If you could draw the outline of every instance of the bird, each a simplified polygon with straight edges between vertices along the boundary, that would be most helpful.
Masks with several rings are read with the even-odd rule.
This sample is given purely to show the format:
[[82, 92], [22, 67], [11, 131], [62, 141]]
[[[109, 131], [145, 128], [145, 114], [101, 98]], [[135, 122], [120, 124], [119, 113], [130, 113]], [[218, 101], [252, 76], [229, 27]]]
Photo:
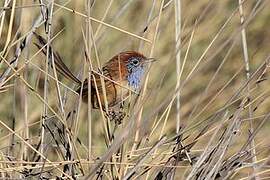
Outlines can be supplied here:
[[[134, 51], [125, 51], [117, 54], [108, 60], [102, 67], [100, 73], [93, 71], [90, 82], [91, 82], [91, 103], [93, 109], [101, 109], [105, 111], [106, 107], [111, 108], [124, 101], [131, 94], [130, 91], [134, 92], [139, 93], [142, 85], [142, 82], [146, 74], [147, 70], [148, 64], [157, 60], [154, 58], [148, 58], [141, 53]], [[49, 53], [54, 56], [54, 60], [56, 69], [60, 74], [67, 78], [71, 80], [79, 86], [76, 91], [78, 93], [82, 92], [82, 100], [87, 103], [88, 101], [88, 83], [89, 81], [87, 77], [83, 82], [74, 75], [65, 64], [62, 59], [58, 52], [54, 51], [49, 46]], [[34, 44], [46, 54], [47, 43], [45, 39], [41, 36], [36, 33], [34, 33], [37, 38], [39, 42]]]

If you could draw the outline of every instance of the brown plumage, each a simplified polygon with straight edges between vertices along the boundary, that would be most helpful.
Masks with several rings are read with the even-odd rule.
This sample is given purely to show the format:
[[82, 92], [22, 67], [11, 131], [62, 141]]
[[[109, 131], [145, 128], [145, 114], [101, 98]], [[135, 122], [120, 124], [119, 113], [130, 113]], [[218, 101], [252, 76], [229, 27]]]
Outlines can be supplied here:
[[[112, 107], [117, 104], [122, 100], [126, 99], [129, 94], [129, 90], [127, 88], [132, 89], [128, 85], [127, 76], [129, 72], [126, 67], [127, 62], [130, 57], [137, 57], [146, 58], [142, 55], [134, 51], [125, 51], [127, 52], [122, 52], [115, 56], [111, 58], [108, 62], [103, 65], [102, 72], [103, 78], [98, 74], [93, 74], [94, 77], [91, 78], [91, 102], [93, 108], [99, 108], [98, 95], [100, 99], [102, 107], [105, 108], [105, 96], [103, 92], [102, 85], [102, 78], [104, 81], [106, 94], [107, 104], [108, 102], [108, 107]], [[86, 78], [83, 84], [82, 99], [87, 103], [88, 95], [88, 81]], [[80, 93], [80, 88], [78, 88], [77, 92]]]

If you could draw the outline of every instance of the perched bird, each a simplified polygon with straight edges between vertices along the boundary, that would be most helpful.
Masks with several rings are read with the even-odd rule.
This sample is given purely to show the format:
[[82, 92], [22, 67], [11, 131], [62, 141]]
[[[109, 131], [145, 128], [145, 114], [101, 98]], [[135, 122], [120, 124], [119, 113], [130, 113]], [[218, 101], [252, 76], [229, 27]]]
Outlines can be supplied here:
[[[126, 52], [121, 52], [113, 57], [106, 63], [104, 65], [101, 70], [101, 73], [92, 73], [91, 82], [91, 101], [93, 109], [99, 109], [101, 104], [102, 110], [105, 110], [106, 101], [108, 108], [111, 108], [118, 104], [127, 98], [130, 90], [134, 91], [139, 92], [144, 76], [146, 73], [146, 68], [148, 63], [155, 61], [155, 59], [151, 58], [146, 58], [144, 55], [134, 51], [124, 51]], [[58, 72], [67, 78], [80, 85], [76, 92], [80, 93], [82, 84], [82, 98], [84, 102], [88, 102], [88, 79], [85, 79], [83, 83], [73, 74], [63, 62], [59, 54], [50, 48], [50, 54], [54, 55], [55, 66]], [[39, 35], [35, 34], [38, 40], [39, 40], [39, 44], [34, 44], [39, 48], [41, 48], [47, 44], [45, 39]], [[46, 48], [43, 48], [43, 53], [46, 54]], [[102, 88], [102, 81], [104, 82], [105, 88]]]

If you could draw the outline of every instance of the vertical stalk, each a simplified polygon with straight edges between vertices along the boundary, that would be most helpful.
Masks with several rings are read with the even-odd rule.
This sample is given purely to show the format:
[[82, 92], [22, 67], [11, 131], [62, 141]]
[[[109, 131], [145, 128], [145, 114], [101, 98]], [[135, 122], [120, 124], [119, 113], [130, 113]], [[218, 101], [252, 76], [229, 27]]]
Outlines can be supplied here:
[[10, 18], [8, 29], [8, 32], [6, 36], [6, 42], [2, 52], [3, 52], [4, 54], [7, 49], [11, 39], [12, 30], [13, 26], [13, 22], [15, 17], [15, 12], [16, 0], [13, 0]]
[[[175, 40], [176, 62], [176, 88], [177, 90], [180, 86], [180, 82], [181, 56], [181, 52], [180, 48], [181, 44], [181, 0], [175, 0], [175, 4], [174, 2], [175, 8]], [[178, 133], [180, 125], [180, 107], [181, 103], [180, 98], [180, 91], [177, 91], [176, 98], [176, 133]]]
[[[1, 15], [0, 18], [1, 18], [0, 23], [0, 40], [1, 38], [1, 37], [3, 30], [4, 23], [6, 11], [4, 10], [3, 10], [0, 15]], [[3, 8], [9, 7], [8, 6], [11, 1], [12, 0], [5, 0]]]
[[[42, 155], [44, 152], [44, 142], [45, 130], [43, 124], [44, 126], [45, 121], [48, 117], [48, 107], [45, 105], [48, 104], [48, 90], [49, 80], [48, 76], [49, 72], [49, 65], [48, 67], [49, 61], [49, 48], [47, 48], [46, 57], [45, 72], [46, 72], [45, 76], [44, 89], [44, 100], [46, 103], [46, 104], [44, 103], [43, 111], [42, 124], [41, 129], [42, 127], [41, 134], [41, 147], [40, 151]], [[48, 41], [47, 47], [49, 47], [51, 42], [50, 43], [51, 30], [52, 20], [53, 8], [54, 0], [51, 0], [50, 4], [48, 4], [48, 13], [47, 17], [48, 17], [47, 23], [48, 27], [46, 28], [47, 38], [47, 43]], [[43, 18], [45, 17], [44, 15]]]
[[[245, 68], [246, 73], [246, 77], [247, 81], [249, 81], [250, 77], [250, 70], [249, 59], [247, 42], [246, 35], [246, 28], [244, 27], [241, 31], [242, 46], [244, 58]], [[253, 170], [255, 175], [255, 179], [257, 179], [256, 172], [256, 167], [255, 163], [257, 162], [256, 151], [255, 146], [255, 142], [254, 138], [253, 138], [250, 145], [252, 161], [253, 165]], [[250, 133], [249, 135], [253, 133], [254, 131], [253, 124], [253, 120], [252, 105], [249, 105], [248, 108], [248, 118], [250, 119], [249, 122], [249, 129]], [[240, 21], [241, 25], [243, 25], [245, 21], [245, 19], [243, 9], [243, 0], [239, 0], [239, 7]], [[247, 99], [250, 99], [250, 85], [248, 82], [247, 86]]]
[[[92, 113], [91, 108], [92, 110], [91, 103], [91, 74], [92, 70], [90, 63], [91, 64], [89, 61], [88, 72], [88, 160], [91, 161], [92, 151], [92, 118], [91, 120]], [[87, 16], [86, 33], [86, 40], [88, 44], [87, 47], [86, 45], [88, 59], [90, 60], [91, 56], [91, 51], [92, 43], [91, 39], [92, 29], [90, 17], [91, 13], [91, 0], [88, 0], [87, 3]], [[91, 167], [89, 162], [89, 172]]]
[[[24, 89], [24, 108], [23, 106], [24, 110], [24, 138], [27, 140], [29, 140], [29, 129], [28, 112], [28, 89], [26, 85], [23, 85]], [[24, 151], [25, 160], [29, 161], [28, 160], [28, 148], [29, 147], [25, 146]], [[27, 63], [25, 68], [24, 75], [24, 79], [27, 80], [28, 76], [28, 66]], [[29, 49], [27, 49], [27, 60], [29, 57]]]

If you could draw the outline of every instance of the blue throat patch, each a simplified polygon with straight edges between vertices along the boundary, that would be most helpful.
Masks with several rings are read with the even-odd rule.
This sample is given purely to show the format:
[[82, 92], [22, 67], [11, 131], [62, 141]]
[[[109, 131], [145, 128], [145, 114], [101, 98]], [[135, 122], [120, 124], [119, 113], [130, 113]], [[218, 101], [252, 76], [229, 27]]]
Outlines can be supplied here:
[[127, 77], [128, 83], [128, 85], [132, 87], [134, 90], [138, 91], [140, 89], [141, 83], [142, 77], [143, 79], [144, 71], [145, 71], [143, 67], [139, 66], [140, 67], [133, 67], [131, 71], [130, 72]]

